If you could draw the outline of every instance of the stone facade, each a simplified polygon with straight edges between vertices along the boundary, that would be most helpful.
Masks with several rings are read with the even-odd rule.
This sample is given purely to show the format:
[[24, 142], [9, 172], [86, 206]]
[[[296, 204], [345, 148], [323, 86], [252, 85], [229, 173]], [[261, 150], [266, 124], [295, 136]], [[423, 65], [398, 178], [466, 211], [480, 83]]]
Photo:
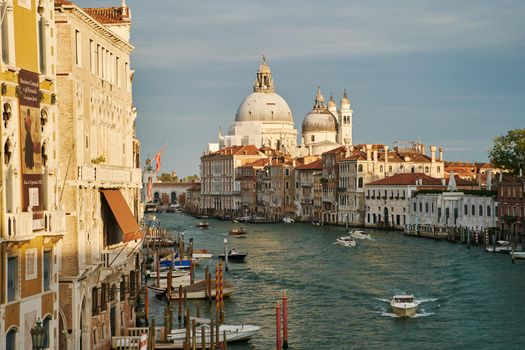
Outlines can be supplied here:
[[499, 211], [498, 209], [499, 224], [502, 231], [513, 236], [523, 244], [525, 240], [525, 177], [515, 177], [511, 178], [506, 178], [498, 185], [498, 193]]
[[[64, 297], [59, 300], [62, 318], [59, 331], [63, 336], [60, 343], [60, 349], [105, 349], [110, 346], [111, 336], [124, 334], [127, 327], [134, 326], [134, 311], [128, 300], [135, 296], [140, 257], [136, 246], [140, 244], [138, 226], [143, 211], [140, 198], [141, 174], [139, 163], [140, 144], [135, 135], [134, 125], [136, 114], [132, 99], [130, 56], [133, 48], [129, 41], [131, 14], [124, 1], [121, 7], [84, 9], [68, 1], [55, 1], [55, 12], [58, 42], [57, 87], [61, 93], [57, 102], [60, 115], [59, 135], [61, 140], [59, 152], [59, 174], [61, 193], [61, 204], [69, 214], [66, 222], [67, 230], [62, 247], [60, 289]], [[137, 228], [134, 232], [126, 232], [116, 221], [116, 211], [104, 191], [112, 191], [129, 211]]]

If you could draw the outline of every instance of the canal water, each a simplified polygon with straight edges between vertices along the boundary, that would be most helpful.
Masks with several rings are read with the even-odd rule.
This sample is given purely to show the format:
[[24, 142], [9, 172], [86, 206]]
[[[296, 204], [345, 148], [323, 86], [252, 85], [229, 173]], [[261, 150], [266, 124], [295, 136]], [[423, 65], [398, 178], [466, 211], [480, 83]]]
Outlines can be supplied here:
[[[319, 227], [308, 224], [286, 224], [246, 225], [209, 219], [210, 228], [206, 231], [196, 228], [198, 219], [178, 214], [158, 214], [162, 227], [184, 230], [186, 241], [192, 236], [195, 248], [206, 248], [216, 254], [222, 253], [224, 236], [233, 227], [245, 226], [248, 232], [245, 239], [228, 237], [228, 246], [248, 254], [245, 264], [230, 264], [224, 279], [236, 286], [236, 293], [225, 301], [226, 324], [254, 324], [263, 327], [257, 336], [247, 343], [229, 346], [228, 349], [275, 349], [275, 306], [283, 290], [287, 291], [289, 299], [289, 349], [525, 349], [525, 260], [511, 264], [510, 256], [482, 252], [481, 247], [471, 247], [403, 236], [399, 231], [371, 231], [374, 241], [359, 241], [355, 248], [345, 248], [333, 244], [338, 236], [344, 233], [344, 227]], [[388, 301], [394, 294], [412, 293], [421, 303], [415, 318], [398, 318], [391, 314]], [[165, 303], [152, 297], [149, 317], [156, 317], [156, 322], [161, 324]], [[208, 312], [207, 302], [198, 302], [202, 313]], [[216, 260], [209, 260], [210, 271], [215, 269]], [[206, 263], [199, 268], [201, 274]]]

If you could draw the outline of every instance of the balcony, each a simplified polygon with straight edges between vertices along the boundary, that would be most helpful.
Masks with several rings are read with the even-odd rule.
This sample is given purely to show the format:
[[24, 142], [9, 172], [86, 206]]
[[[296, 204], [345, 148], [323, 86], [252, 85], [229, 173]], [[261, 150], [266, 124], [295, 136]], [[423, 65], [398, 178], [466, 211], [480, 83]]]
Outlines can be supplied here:
[[45, 211], [44, 214], [45, 221], [44, 219], [45, 224], [44, 226], [46, 233], [55, 234], [63, 234], [66, 230], [66, 226], [65, 211]]
[[139, 185], [142, 183], [142, 170], [139, 168], [129, 168], [105, 165], [93, 165], [88, 165], [77, 166], [77, 179], [82, 181], [91, 182], [117, 183], [121, 183]]
[[29, 212], [25, 212], [21, 213], [6, 213], [5, 218], [5, 230], [2, 238], [13, 239], [19, 239], [30, 238], [33, 233], [32, 220], [33, 214]]

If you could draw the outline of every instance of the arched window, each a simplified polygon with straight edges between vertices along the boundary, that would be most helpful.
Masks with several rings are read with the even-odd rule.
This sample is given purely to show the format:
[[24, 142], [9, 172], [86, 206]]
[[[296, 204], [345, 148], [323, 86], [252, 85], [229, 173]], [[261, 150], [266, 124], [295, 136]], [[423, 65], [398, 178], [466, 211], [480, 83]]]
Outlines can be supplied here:
[[5, 348], [9, 350], [13, 350], [17, 349], [17, 340], [18, 330], [16, 327], [12, 327], [7, 333], [6, 336], [6, 340], [5, 344], [6, 346]]
[[474, 216], [475, 214], [475, 205], [472, 205], [471, 208], [471, 215]]
[[491, 215], [491, 208], [488, 204], [487, 206], [487, 216], [490, 217]]
[[364, 178], [360, 177], [358, 179], [358, 188], [363, 188], [363, 179]]
[[389, 172], [392, 172], [392, 167], [390, 164], [389, 168]]
[[358, 172], [363, 172], [363, 166], [364, 165], [360, 164], [358, 166]]
[[176, 204], [177, 202], [177, 193], [175, 192], [171, 192], [170, 196], [170, 200], [171, 204]]
[[464, 215], [468, 215], [468, 205], [465, 204], [464, 207]]
[[415, 166], [412, 165], [411, 170], [412, 173], [415, 173]]
[[311, 142], [315, 142], [315, 135], [311, 135]]
[[49, 315], [45, 317], [43, 321], [44, 337], [44, 344], [43, 348], [45, 349], [50, 347], [50, 340], [52, 327], [51, 326], [52, 321], [52, 317]]
[[154, 201], [160, 201], [160, 194], [159, 192], [155, 192], [154, 195]]
[[440, 172], [441, 169], [439, 165], [437, 168], [437, 173], [441, 173]]
[[48, 115], [46, 110], [44, 109], [42, 109], [41, 112], [40, 123], [41, 121], [41, 130], [43, 133], [44, 129], [44, 128], [47, 123], [48, 119]]
[[425, 173], [428, 173], [429, 172], [429, 168], [427, 165], [425, 168]]
[[483, 206], [481, 205], [479, 205], [479, 211], [478, 215], [481, 216], [483, 216]]
[[6, 102], [3, 106], [3, 111], [2, 115], [4, 124], [4, 127], [7, 128], [7, 127], [12, 115], [12, 112], [11, 105], [7, 103]]

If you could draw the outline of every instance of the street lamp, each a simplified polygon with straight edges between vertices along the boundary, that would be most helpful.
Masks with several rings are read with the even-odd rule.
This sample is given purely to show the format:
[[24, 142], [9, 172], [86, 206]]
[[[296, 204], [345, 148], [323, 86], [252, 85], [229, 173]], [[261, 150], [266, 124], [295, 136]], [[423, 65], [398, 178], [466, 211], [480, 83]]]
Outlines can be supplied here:
[[43, 321], [38, 318], [35, 325], [30, 331], [31, 336], [32, 340], [32, 349], [34, 350], [38, 350], [43, 349], [45, 341], [46, 334], [44, 329], [42, 326], [42, 322]]

